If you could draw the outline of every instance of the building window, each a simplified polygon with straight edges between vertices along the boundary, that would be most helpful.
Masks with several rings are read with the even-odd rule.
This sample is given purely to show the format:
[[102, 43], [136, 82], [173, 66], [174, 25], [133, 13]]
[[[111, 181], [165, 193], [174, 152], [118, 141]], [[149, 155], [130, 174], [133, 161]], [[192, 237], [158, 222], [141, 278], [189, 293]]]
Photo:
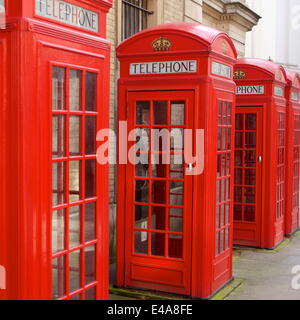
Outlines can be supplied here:
[[147, 20], [149, 15], [154, 13], [146, 8], [148, 8], [147, 0], [122, 0], [122, 41], [147, 27]]

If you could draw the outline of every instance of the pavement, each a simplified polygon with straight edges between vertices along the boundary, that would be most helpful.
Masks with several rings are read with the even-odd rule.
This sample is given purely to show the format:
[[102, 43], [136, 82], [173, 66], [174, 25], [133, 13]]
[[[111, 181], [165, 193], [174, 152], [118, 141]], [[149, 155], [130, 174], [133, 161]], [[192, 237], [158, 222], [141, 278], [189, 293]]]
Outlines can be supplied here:
[[[233, 260], [233, 270], [234, 280], [212, 298], [212, 300], [300, 300], [300, 289], [293, 289], [292, 285], [293, 279], [295, 283], [300, 285], [300, 276], [296, 279], [297, 274], [292, 273], [294, 267], [299, 266], [297, 271], [299, 276], [300, 274], [300, 231], [292, 237], [286, 240], [274, 250], [266, 250], [242, 247], [238, 247], [234, 249]], [[111, 300], [175, 300], [181, 298], [170, 295], [154, 294], [150, 292], [111, 288]]]

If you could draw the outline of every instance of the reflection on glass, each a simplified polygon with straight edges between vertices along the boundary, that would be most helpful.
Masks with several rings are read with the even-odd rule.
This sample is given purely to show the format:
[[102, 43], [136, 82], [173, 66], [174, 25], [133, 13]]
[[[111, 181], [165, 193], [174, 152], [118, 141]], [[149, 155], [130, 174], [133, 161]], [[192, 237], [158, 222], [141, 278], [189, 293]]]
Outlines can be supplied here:
[[55, 110], [64, 110], [65, 108], [65, 68], [57, 67], [53, 67], [52, 72], [52, 109]]
[[81, 162], [79, 161], [70, 161], [69, 166], [69, 184], [70, 192], [69, 199], [70, 197], [70, 202], [74, 202], [80, 200], [80, 166]]
[[90, 116], [88, 116], [84, 119], [86, 119], [85, 128], [85, 146], [86, 150], [85, 151], [86, 155], [92, 155], [96, 154], [96, 117]]
[[86, 95], [85, 93], [86, 99], [85, 97], [86, 103], [86, 110], [89, 111], [96, 111], [96, 93], [97, 79], [97, 75], [96, 73], [86, 72]]
[[139, 177], [149, 177], [149, 164], [138, 163], [136, 166], [136, 176]]
[[166, 208], [164, 207], [152, 207], [152, 229], [157, 230], [166, 230]]
[[95, 227], [96, 223], [95, 214], [95, 203], [93, 202], [91, 203], [87, 203], [85, 206], [85, 242], [87, 242], [91, 241], [95, 239]]
[[151, 255], [156, 256], [165, 256], [165, 234], [157, 233], [152, 233], [151, 236]]
[[91, 288], [85, 291], [85, 300], [91, 301], [96, 300], [96, 291], [94, 286], [93, 288]]
[[174, 235], [170, 234], [169, 237], [168, 242], [169, 240], [169, 249], [168, 256], [171, 258], [175, 258], [179, 259], [183, 258], [183, 239], [181, 235]]
[[170, 178], [173, 179], [182, 179], [184, 174], [183, 156], [180, 154], [178, 155], [171, 155], [170, 170]]
[[148, 203], [149, 199], [149, 194], [148, 196], [149, 190], [149, 182], [146, 180], [136, 180], [135, 193], [135, 201], [137, 202]]
[[52, 205], [55, 206], [60, 205], [64, 203], [64, 164], [63, 162], [59, 162], [57, 163], [53, 163], [52, 166]]
[[149, 125], [150, 123], [150, 102], [148, 101], [138, 101], [136, 105], [136, 124], [141, 125]]
[[81, 128], [80, 121], [80, 117], [76, 116], [70, 116], [70, 134], [69, 141], [70, 147], [69, 145], [70, 151], [70, 155], [73, 156], [80, 155], [80, 136]]
[[148, 229], [148, 207], [146, 206], [142, 206], [136, 205], [135, 208], [135, 228], [140, 229]]
[[166, 101], [154, 101], [153, 106], [153, 124], [156, 125], [163, 125], [168, 123], [168, 102]]
[[182, 218], [172, 217], [170, 217], [169, 222], [169, 231], [174, 232], [179, 232], [179, 233], [183, 232], [183, 222]]
[[69, 216], [69, 222], [70, 242], [70, 247], [74, 247], [79, 245], [80, 243], [80, 219], [81, 213], [80, 206], [76, 206], [74, 207], [70, 207]]
[[85, 253], [85, 284], [87, 285], [92, 282], [95, 281], [95, 245], [87, 247], [86, 247], [84, 251]]
[[148, 254], [148, 233], [146, 232], [137, 231], [133, 234], [135, 234], [135, 246], [134, 252], [137, 254]]
[[96, 160], [90, 159], [91, 160], [86, 160], [85, 165], [85, 198], [91, 198], [95, 197], [96, 193], [95, 183], [96, 179]]
[[65, 244], [65, 219], [64, 210], [56, 210], [58, 211], [53, 211], [52, 216], [52, 253], [56, 253], [60, 251], [64, 250], [65, 247], [64, 242]]
[[70, 291], [72, 292], [80, 288], [80, 251], [76, 251], [69, 254], [70, 276]]
[[65, 274], [64, 270], [65, 266], [65, 261], [64, 257], [59, 257], [52, 260], [52, 298], [54, 299], [58, 299], [64, 296], [66, 292], [65, 289]]
[[64, 148], [65, 143], [64, 139], [65, 139], [64, 133], [65, 127], [65, 117], [62, 115], [54, 115], [52, 118], [52, 154], [53, 158], [59, 158], [64, 156], [65, 146]]
[[81, 87], [82, 71], [78, 70], [75, 70], [71, 69], [70, 72], [70, 79], [69, 81], [70, 85], [69, 89], [70, 91], [69, 96], [70, 94], [70, 101], [69, 99], [70, 106], [70, 110], [76, 111], [82, 109], [80, 108], [81, 92]]
[[183, 209], [177, 208], [170, 208], [170, 209], [169, 213], [170, 217], [183, 217]]
[[171, 152], [184, 152], [184, 129], [178, 128], [173, 128], [171, 131]]
[[171, 125], [184, 125], [185, 121], [185, 117], [184, 113], [185, 103], [184, 101], [174, 101], [176, 102], [171, 102]]

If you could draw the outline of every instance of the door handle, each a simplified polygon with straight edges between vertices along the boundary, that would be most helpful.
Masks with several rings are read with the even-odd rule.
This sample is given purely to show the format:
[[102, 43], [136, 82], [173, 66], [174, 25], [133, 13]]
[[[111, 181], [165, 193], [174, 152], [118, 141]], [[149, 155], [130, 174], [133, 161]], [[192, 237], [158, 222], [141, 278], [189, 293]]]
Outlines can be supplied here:
[[259, 156], [258, 159], [258, 163], [262, 163], [262, 156]]

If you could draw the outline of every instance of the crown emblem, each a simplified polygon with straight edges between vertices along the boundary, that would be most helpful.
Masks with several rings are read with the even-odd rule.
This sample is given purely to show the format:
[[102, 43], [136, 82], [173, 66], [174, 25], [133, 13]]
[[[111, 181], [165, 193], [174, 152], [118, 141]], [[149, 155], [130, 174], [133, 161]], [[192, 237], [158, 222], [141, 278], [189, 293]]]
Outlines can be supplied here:
[[152, 46], [154, 51], [166, 51], [170, 50], [171, 46], [171, 41], [165, 38], [161, 37], [152, 42]]
[[244, 79], [246, 78], [246, 74], [245, 72], [241, 70], [238, 70], [234, 72], [234, 79]]

